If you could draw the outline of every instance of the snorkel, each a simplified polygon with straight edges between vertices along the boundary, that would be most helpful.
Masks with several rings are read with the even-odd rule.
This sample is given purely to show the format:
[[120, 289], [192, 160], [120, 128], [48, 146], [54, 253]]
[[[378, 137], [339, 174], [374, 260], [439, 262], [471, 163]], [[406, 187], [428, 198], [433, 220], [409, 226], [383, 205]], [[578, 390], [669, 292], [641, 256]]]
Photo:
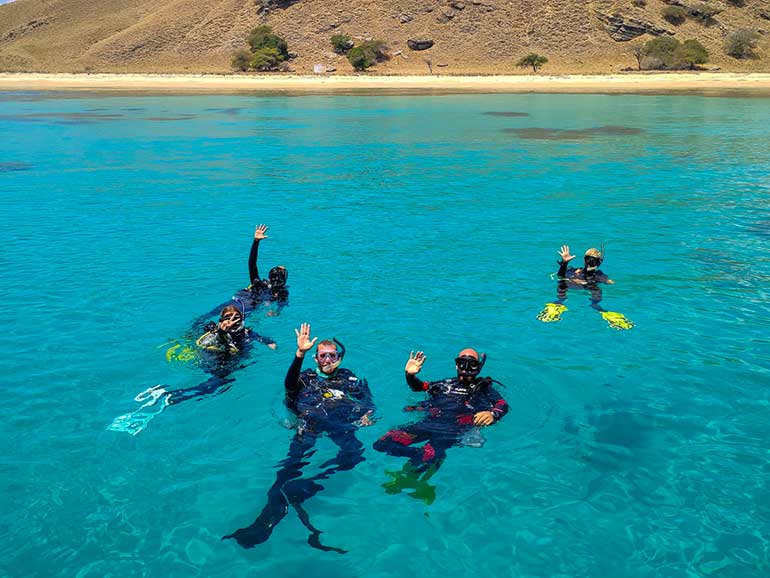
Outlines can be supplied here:
[[[345, 346], [336, 338], [332, 338], [332, 340], [325, 340], [319, 343], [315, 358], [319, 372], [326, 376], [330, 376], [336, 372], [340, 365], [344, 357], [346, 350]], [[329, 346], [335, 344], [335, 351], [326, 351], [322, 353], [320, 351], [321, 346]]]

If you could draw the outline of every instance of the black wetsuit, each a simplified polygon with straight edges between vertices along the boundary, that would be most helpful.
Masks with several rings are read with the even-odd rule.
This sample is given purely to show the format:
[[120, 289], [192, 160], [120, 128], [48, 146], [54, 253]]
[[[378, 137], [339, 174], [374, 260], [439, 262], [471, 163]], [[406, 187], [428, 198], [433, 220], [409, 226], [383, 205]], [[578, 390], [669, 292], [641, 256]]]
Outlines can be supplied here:
[[250, 286], [240, 290], [228, 301], [219, 305], [207, 313], [199, 317], [196, 322], [208, 319], [218, 314], [226, 306], [236, 304], [246, 315], [262, 305], [274, 305], [276, 314], [288, 303], [289, 292], [287, 286], [274, 287], [269, 280], [260, 277], [257, 265], [260, 240], [255, 239], [252, 244], [248, 260]]
[[[224, 538], [235, 538], [243, 548], [250, 548], [267, 540], [273, 529], [288, 512], [288, 504], [292, 505], [297, 511], [303, 524], [311, 531], [308, 541], [312, 546], [324, 550], [343, 551], [321, 545], [319, 539], [320, 532], [311, 525], [308, 517], [301, 504], [324, 487], [317, 483], [339, 471], [350, 470], [365, 459], [363, 455], [364, 446], [355, 436], [360, 418], [376, 409], [366, 380], [355, 376], [350, 370], [341, 368], [328, 378], [312, 369], [301, 371], [303, 359], [296, 356], [285, 378], [286, 406], [299, 417], [297, 431], [291, 442], [287, 457], [280, 463], [275, 482], [268, 491], [267, 503], [258, 518], [250, 526], [238, 530]], [[315, 442], [325, 433], [339, 448], [338, 454], [320, 465], [323, 470], [311, 478], [302, 479], [302, 470], [314, 452]]]
[[[245, 367], [244, 361], [250, 354], [254, 343], [259, 342], [267, 345], [275, 342], [271, 339], [260, 335], [245, 326], [241, 331], [230, 333], [221, 330], [212, 322], [204, 327], [207, 347], [201, 350], [201, 366], [211, 377], [195, 386], [169, 391], [168, 404], [176, 404], [186, 400], [218, 395], [227, 391], [231, 388], [235, 379], [229, 376], [236, 370]], [[193, 332], [201, 332], [200, 325], [195, 326]]]
[[[462, 383], [455, 377], [433, 382], [421, 381], [413, 374], [406, 374], [407, 385], [414, 391], [427, 391], [428, 399], [415, 406], [408, 406], [405, 410], [425, 412], [425, 416], [420, 422], [400, 426], [387, 432], [374, 445], [374, 449], [391, 455], [409, 458], [409, 462], [419, 471], [424, 471], [433, 466], [438, 469], [446, 456], [446, 450], [460, 442], [465, 433], [473, 427], [473, 419], [475, 414], [482, 411], [492, 411], [495, 423], [507, 413], [508, 409], [507, 403], [492, 385], [493, 380], [489, 378], [476, 378], [470, 386]], [[426, 442], [421, 448], [414, 445]]]
[[591, 304], [591, 307], [599, 311], [605, 311], [599, 304], [602, 299], [602, 290], [599, 286], [600, 283], [609, 283], [609, 277], [599, 269], [592, 272], [587, 271], [585, 268], [578, 268], [568, 267], [568, 263], [563, 261], [558, 261], [559, 267], [557, 274], [558, 279], [557, 292], [557, 298], [556, 303], [563, 303], [567, 298], [568, 289], [577, 288], [589, 291]]

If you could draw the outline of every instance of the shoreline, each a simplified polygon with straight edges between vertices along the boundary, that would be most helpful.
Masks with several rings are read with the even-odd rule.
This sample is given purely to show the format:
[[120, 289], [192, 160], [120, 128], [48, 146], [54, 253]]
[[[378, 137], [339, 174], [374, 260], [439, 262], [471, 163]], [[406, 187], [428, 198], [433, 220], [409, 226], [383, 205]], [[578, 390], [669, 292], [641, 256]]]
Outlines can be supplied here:
[[61, 90], [128, 92], [207, 93], [263, 93], [280, 92], [303, 93], [513, 93], [539, 92], [546, 93], [655, 93], [739, 91], [755, 93], [770, 96], [770, 73], [673, 72], [669, 73], [632, 73], [597, 75], [452, 76], [445, 75], [419, 76], [325, 75], [266, 74], [261, 75], [179, 74], [138, 74], [0, 73], [0, 91]]

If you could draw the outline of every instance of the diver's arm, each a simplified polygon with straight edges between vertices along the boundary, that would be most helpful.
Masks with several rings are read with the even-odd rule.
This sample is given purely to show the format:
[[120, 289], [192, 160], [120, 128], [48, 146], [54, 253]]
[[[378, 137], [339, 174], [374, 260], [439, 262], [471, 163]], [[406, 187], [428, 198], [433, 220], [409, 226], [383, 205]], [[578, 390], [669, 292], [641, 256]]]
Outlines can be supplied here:
[[614, 281], [607, 276], [609, 275], [607, 275], [601, 271], [598, 271], [596, 277], [597, 282], [600, 283], [610, 284], [614, 284]]
[[568, 262], [575, 258], [571, 253], [568, 245], [562, 245], [558, 253], [561, 258], [559, 262], [558, 260], [559, 268], [557, 272], [558, 277], [562, 278], [566, 277], [567, 274]]
[[257, 264], [258, 253], [260, 240], [255, 238], [252, 244], [249, 256], [248, 263], [250, 283], [253, 284], [260, 280]]
[[255, 228], [254, 238], [250, 252], [248, 263], [250, 283], [253, 284], [261, 279], [258, 272], [257, 264], [259, 245], [260, 241], [267, 238], [266, 232], [268, 228], [265, 224], [260, 224]]
[[504, 416], [508, 412], [509, 408], [508, 404], [495, 388], [489, 387], [489, 400], [492, 406], [490, 410], [493, 414], [496, 422]]
[[276, 347], [276, 342], [272, 338], [265, 336], [261, 335], [257, 333], [251, 329], [248, 329], [248, 331], [250, 338], [273, 349]]
[[295, 398], [301, 388], [300, 379], [300, 374], [304, 356], [295, 355], [295, 358], [290, 366], [286, 376], [284, 385], [285, 387], [287, 397], [291, 399]]
[[366, 379], [359, 378], [357, 382], [357, 387], [358, 391], [355, 397], [359, 403], [362, 413], [371, 413], [375, 411], [375, 406], [370, 388]]
[[405, 374], [407, 384], [413, 392], [414, 391], [419, 392], [426, 391], [428, 386], [428, 382], [420, 380], [415, 374], [411, 374], [407, 372]]

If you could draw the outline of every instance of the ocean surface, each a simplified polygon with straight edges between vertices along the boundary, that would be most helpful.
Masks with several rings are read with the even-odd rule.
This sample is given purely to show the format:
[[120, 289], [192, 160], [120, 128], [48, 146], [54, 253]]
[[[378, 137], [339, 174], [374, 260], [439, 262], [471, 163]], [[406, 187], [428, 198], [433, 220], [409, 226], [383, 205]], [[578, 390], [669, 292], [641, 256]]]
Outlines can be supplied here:
[[[484, 576], [556, 578], [767, 577], [770, 573], [770, 99], [688, 96], [535, 95], [449, 96], [178, 96], [0, 92], [0, 297], [7, 319], [0, 334], [3, 392], [0, 411], [0, 577], [297, 577]], [[378, 407], [376, 424], [360, 430], [366, 461], [323, 482], [324, 490], [303, 504], [323, 543], [349, 551], [343, 554], [310, 548], [307, 530], [292, 510], [265, 543], [249, 550], [221, 537], [251, 523], [261, 510], [292, 435], [283, 401], [283, 378], [296, 350], [294, 327], [311, 322], [313, 335], [338, 338], [348, 347], [344, 365], [368, 379]], [[406, 493], [389, 495], [382, 486], [405, 460], [375, 452], [370, 445], [390, 428], [415, 418], [401, 409], [423, 398], [407, 389], [402, 370], [411, 350], [426, 351], [425, 380], [452, 376], [457, 352], [470, 345], [489, 355], [483, 372], [500, 381], [511, 411], [501, 422], [483, 431], [484, 447], [455, 447], [431, 481], [438, 497], [430, 506]], [[282, 263], [289, 270], [290, 302], [276, 317], [257, 310], [247, 323], [279, 343], [275, 351], [259, 345], [226, 392], [166, 407], [137, 435], [107, 430], [114, 418], [140, 408], [133, 396], [158, 383], [171, 390], [194, 386], [208, 377], [197, 362], [167, 361], [166, 350], [190, 332], [190, 322], [248, 284], [247, 259], [255, 224], [270, 225], [260, 253], [260, 272]], [[570, 289], [561, 321], [543, 324], [536, 316], [556, 295], [557, 250], [565, 243], [580, 258], [588, 247], [605, 247], [603, 309], [622, 313], [635, 324], [629, 331], [610, 328], [582, 290]], [[337, 449], [324, 438], [305, 470], [311, 476]]]

